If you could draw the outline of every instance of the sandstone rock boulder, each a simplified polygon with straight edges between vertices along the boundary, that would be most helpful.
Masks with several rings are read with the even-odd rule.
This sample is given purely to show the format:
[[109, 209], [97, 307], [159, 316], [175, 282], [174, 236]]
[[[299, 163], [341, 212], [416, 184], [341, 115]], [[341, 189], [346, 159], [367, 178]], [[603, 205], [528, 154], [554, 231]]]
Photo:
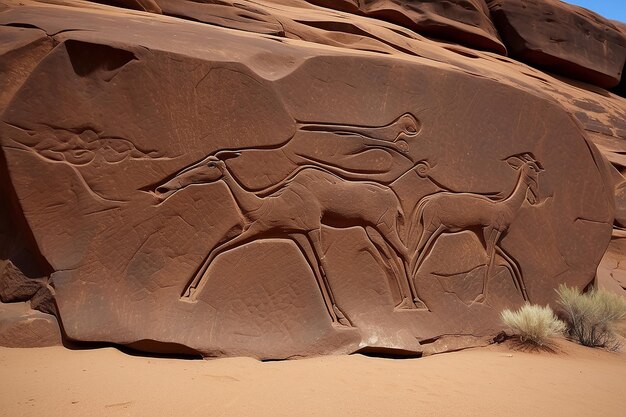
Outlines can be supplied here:
[[161, 8], [155, 0], [101, 0], [96, 2], [98, 3], [107, 4], [115, 6], [127, 8], [136, 10], [149, 12], [161, 14], [163, 12]]
[[50, 281], [66, 335], [71, 341], [106, 341], [156, 351], [175, 348], [208, 356], [245, 355], [267, 359], [373, 350], [425, 353], [499, 331], [498, 311], [529, 301], [545, 304], [554, 299], [554, 287], [563, 281], [581, 288], [594, 279], [596, 267], [610, 239], [613, 216], [613, 188], [606, 165], [577, 120], [547, 95], [530, 94], [528, 87], [472, 74], [469, 63], [478, 59], [425, 42], [425, 52], [446, 57], [449, 62], [400, 57], [235, 31], [149, 14], [126, 20], [129, 31], [118, 31], [120, 12], [78, 4], [59, 13], [54, 7], [29, 4], [0, 13], [0, 25], [42, 28], [56, 45], [25, 77], [1, 116], [0, 136], [11, 186], [38, 248], [53, 270]]
[[499, 34], [507, 48], [510, 55], [524, 62], [573, 78], [606, 88], [614, 87], [619, 84], [626, 59], [626, 36], [614, 23], [588, 10], [556, 0], [488, 0], [489, 9]]
[[626, 233], [621, 231], [616, 231], [606, 252], [598, 268], [597, 278], [597, 282], [599, 286], [626, 297], [626, 266], [624, 263], [624, 255], [626, 252]]
[[621, 228], [626, 228], [626, 180], [619, 184], [616, 188], [615, 201], [616, 199], [616, 208], [615, 221], [617, 225], [623, 227]]
[[426, 36], [433, 37], [476, 48], [495, 52], [501, 54], [506, 54], [506, 49], [500, 40], [489, 15], [489, 11], [484, 0], [456, 0], [443, 2], [434, 0], [344, 0], [337, 1], [329, 0], [309, 0], [310, 2], [321, 6], [358, 14], [387, 21], [408, 28]]
[[33, 347], [42, 347], [53, 346], [62, 344], [61, 335], [57, 321], [53, 315], [43, 313], [29, 308], [28, 303], [16, 303], [8, 304], [0, 303], [0, 346], [16, 348]]

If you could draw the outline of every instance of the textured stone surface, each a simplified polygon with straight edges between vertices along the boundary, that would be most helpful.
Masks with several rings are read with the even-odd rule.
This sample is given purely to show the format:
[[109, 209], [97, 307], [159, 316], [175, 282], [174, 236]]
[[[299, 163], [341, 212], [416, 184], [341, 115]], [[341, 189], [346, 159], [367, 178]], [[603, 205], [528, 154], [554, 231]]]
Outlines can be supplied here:
[[623, 176], [624, 100], [598, 88], [559, 79], [505, 57], [427, 39], [392, 23], [295, 1], [221, 3], [159, 2], [162, 11], [209, 24], [67, 0], [64, 6], [29, 3], [0, 11], [0, 26], [14, 41], [6, 48], [13, 58], [1, 69], [11, 76], [0, 125], [7, 189], [16, 202], [10, 210], [32, 238], [31, 259], [44, 258], [41, 275], [31, 274], [6, 290], [32, 291], [30, 277], [42, 283], [31, 302], [53, 311], [55, 303], [68, 338], [74, 341], [107, 341], [155, 352], [201, 353], [206, 356], [245, 355], [268, 359], [360, 351], [432, 353], [480, 343], [500, 330], [499, 310], [529, 301], [544, 304], [554, 301], [554, 287], [563, 282], [583, 288], [592, 281], [612, 233], [615, 186]]
[[160, 6], [153, 0], [100, 0], [95, 2], [109, 5], [123, 7], [136, 10], [149, 12], [161, 14], [163, 12]]
[[626, 37], [622, 31], [610, 21], [586, 9], [570, 5], [557, 0], [488, 0], [491, 14], [510, 55], [532, 65], [536, 65], [554, 72], [585, 81], [605, 88], [614, 87], [619, 84], [626, 59]]
[[52, 315], [43, 313], [29, 308], [28, 303], [16, 303], [8, 304], [0, 303], [0, 346], [17, 348], [22, 347], [42, 347], [58, 345], [62, 343], [58, 324], [56, 318]]
[[312, 3], [326, 7], [363, 15], [397, 24], [410, 29], [418, 33], [472, 47], [491, 51], [502, 54], [506, 54], [506, 49], [500, 40], [489, 15], [489, 11], [484, 0], [459, 0], [445, 1], [429, 0], [423, 1], [407, 0], [308, 0]]
[[616, 206], [616, 210], [615, 219], [616, 225], [626, 228], [626, 181], [622, 181], [616, 188], [615, 200]]
[[626, 261], [625, 257], [626, 251], [626, 232], [616, 231], [606, 252], [598, 268], [597, 279], [599, 286], [626, 297]]

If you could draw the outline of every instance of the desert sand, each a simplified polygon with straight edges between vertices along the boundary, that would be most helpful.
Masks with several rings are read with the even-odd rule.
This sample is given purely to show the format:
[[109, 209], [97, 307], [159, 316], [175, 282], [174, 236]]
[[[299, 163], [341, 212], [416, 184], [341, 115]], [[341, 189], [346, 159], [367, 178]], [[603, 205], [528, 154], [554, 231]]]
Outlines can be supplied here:
[[331, 356], [289, 361], [260, 362], [249, 358], [230, 358], [204, 361], [133, 356], [111, 348], [73, 351], [62, 347], [20, 349], [0, 348], [0, 416], [187, 416], [395, 416], [623, 416], [626, 391], [626, 353], [586, 348], [561, 339], [556, 345], [557, 353], [516, 351], [504, 344], [415, 359], [392, 359], [361, 356]]

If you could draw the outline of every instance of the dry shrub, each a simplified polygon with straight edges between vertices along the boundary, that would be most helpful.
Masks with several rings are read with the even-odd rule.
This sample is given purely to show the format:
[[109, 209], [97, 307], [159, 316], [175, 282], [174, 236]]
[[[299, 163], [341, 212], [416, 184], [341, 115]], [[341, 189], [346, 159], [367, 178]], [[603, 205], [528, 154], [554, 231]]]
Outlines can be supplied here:
[[528, 343], [540, 346], [547, 344], [550, 338], [562, 334], [566, 328], [565, 323], [558, 319], [552, 310], [549, 306], [542, 307], [542, 306], [525, 303], [518, 311], [505, 310], [501, 312], [501, 318], [504, 324], [511, 328], [515, 335], [517, 335], [522, 343]]
[[575, 288], [571, 288], [561, 283], [557, 291], [559, 297], [558, 302], [562, 308], [567, 322], [569, 335], [585, 346], [594, 347], [602, 347], [612, 350], [617, 350], [620, 346], [616, 331], [620, 322], [626, 320], [626, 299], [603, 289], [594, 289], [582, 294]]

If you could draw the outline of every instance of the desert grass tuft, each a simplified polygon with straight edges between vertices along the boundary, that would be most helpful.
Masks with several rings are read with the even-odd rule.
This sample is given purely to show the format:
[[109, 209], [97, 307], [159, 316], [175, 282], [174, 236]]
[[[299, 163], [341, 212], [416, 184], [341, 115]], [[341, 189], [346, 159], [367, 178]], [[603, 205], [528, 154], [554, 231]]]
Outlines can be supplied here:
[[583, 345], [591, 347], [601, 347], [611, 350], [618, 350], [621, 346], [618, 335], [619, 327], [626, 319], [626, 299], [603, 289], [592, 289], [582, 294], [576, 288], [572, 288], [563, 284], [557, 289], [558, 297], [558, 302], [562, 309], [568, 326], [568, 335]]
[[519, 339], [522, 345], [547, 346], [551, 338], [562, 334], [566, 329], [565, 323], [558, 319], [552, 310], [549, 306], [542, 306], [525, 303], [518, 311], [505, 310], [501, 312], [501, 318], [504, 324], [508, 326]]

